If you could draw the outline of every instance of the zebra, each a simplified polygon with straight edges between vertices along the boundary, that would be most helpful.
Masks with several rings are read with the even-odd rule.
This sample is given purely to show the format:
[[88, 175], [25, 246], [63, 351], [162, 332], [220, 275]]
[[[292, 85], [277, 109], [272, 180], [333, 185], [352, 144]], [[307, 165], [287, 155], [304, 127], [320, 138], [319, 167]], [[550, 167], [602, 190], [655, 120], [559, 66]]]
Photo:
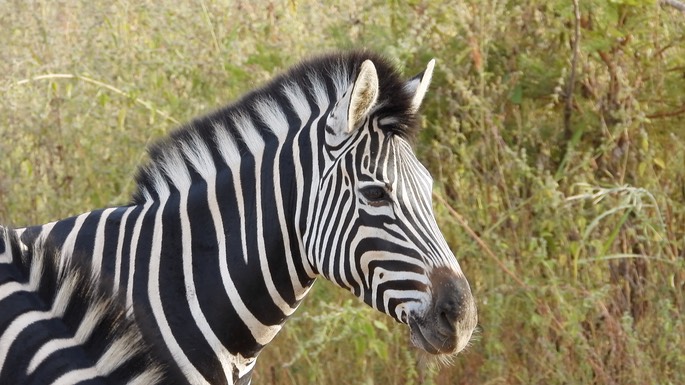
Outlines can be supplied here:
[[[432, 209], [432, 176], [416, 157], [411, 146], [420, 126], [418, 112], [431, 81], [435, 60], [431, 60], [424, 71], [406, 81], [388, 58], [366, 50], [325, 54], [304, 61], [231, 104], [185, 124], [149, 148], [149, 160], [137, 170], [135, 191], [128, 205], [101, 209], [46, 224], [5, 230], [0, 253], [0, 383], [114, 383], [249, 384], [258, 354], [277, 334], [319, 277], [323, 277], [409, 328], [411, 345], [438, 356], [457, 354], [467, 346], [477, 323], [476, 305], [470, 286], [438, 227]], [[34, 335], [30, 330], [39, 327], [57, 332]], [[123, 326], [108, 334], [99, 329], [116, 324]], [[98, 366], [107, 350], [114, 351], [106, 364]], [[28, 364], [16, 365], [15, 354], [26, 358]], [[105, 321], [86, 320], [89, 311]], [[88, 349], [91, 344], [99, 344], [96, 353]], [[38, 311], [43, 317], [26, 317]]]

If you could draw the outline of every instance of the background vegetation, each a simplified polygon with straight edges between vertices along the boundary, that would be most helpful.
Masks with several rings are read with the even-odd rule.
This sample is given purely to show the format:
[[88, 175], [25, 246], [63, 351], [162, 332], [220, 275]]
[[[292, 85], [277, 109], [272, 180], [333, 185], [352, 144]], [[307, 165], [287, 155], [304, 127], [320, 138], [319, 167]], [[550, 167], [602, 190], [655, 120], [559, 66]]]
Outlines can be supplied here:
[[582, 0], [577, 21], [572, 0], [421, 0], [161, 1], [89, 1], [5, 0], [0, 7], [0, 223], [19, 225], [42, 223], [97, 208], [125, 203], [132, 189], [132, 174], [145, 156], [145, 146], [180, 123], [231, 100], [308, 55], [337, 48], [368, 47], [392, 56], [408, 76], [420, 71], [430, 58], [438, 58], [437, 71], [424, 110], [423, 131], [416, 149], [436, 178], [435, 206], [443, 229], [472, 285], [479, 306], [480, 336], [448, 367], [436, 368], [408, 345], [407, 331], [322, 280], [258, 363], [254, 384], [685, 384], [685, 177], [685, 14], [648, 0]]

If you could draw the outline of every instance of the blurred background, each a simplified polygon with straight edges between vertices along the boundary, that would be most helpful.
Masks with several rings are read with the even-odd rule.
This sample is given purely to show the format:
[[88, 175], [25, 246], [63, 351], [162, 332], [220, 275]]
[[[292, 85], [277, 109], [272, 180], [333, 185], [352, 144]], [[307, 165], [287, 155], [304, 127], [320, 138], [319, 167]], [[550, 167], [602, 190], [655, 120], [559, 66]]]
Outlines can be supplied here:
[[656, 0], [584, 0], [577, 9], [573, 0], [422, 0], [84, 1], [2, 0], [0, 10], [0, 223], [18, 226], [42, 223], [98, 208], [127, 203], [134, 186], [132, 175], [146, 157], [145, 146], [187, 120], [227, 103], [305, 57], [337, 49], [369, 47], [391, 57], [408, 78], [422, 70], [431, 58], [437, 58], [436, 73], [422, 110], [424, 127], [416, 144], [417, 153], [436, 179], [434, 204], [441, 227], [468, 278], [478, 302], [480, 331], [470, 347], [449, 365], [436, 365], [408, 345], [408, 331], [322, 279], [258, 362], [253, 384], [685, 384], [685, 199], [685, 13]]

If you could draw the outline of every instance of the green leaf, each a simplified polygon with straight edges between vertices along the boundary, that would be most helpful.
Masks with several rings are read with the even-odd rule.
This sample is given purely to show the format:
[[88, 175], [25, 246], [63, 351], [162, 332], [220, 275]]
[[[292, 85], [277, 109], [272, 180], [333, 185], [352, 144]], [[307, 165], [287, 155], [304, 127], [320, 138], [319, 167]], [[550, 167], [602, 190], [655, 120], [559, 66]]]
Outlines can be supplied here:
[[374, 319], [373, 324], [376, 328], [385, 332], [388, 332], [388, 330], [387, 326], [382, 322]]

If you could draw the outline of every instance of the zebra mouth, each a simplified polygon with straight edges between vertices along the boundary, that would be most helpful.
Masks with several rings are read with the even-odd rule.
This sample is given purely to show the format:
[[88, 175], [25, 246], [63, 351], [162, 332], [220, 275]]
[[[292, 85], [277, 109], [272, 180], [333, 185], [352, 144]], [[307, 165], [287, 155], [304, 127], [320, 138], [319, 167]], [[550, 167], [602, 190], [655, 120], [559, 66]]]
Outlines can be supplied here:
[[456, 335], [446, 335], [437, 331], [434, 331], [425, 326], [421, 320], [414, 317], [409, 317], [410, 339], [412, 345], [429, 353], [434, 355], [447, 354], [451, 354], [457, 352], [457, 339]]

